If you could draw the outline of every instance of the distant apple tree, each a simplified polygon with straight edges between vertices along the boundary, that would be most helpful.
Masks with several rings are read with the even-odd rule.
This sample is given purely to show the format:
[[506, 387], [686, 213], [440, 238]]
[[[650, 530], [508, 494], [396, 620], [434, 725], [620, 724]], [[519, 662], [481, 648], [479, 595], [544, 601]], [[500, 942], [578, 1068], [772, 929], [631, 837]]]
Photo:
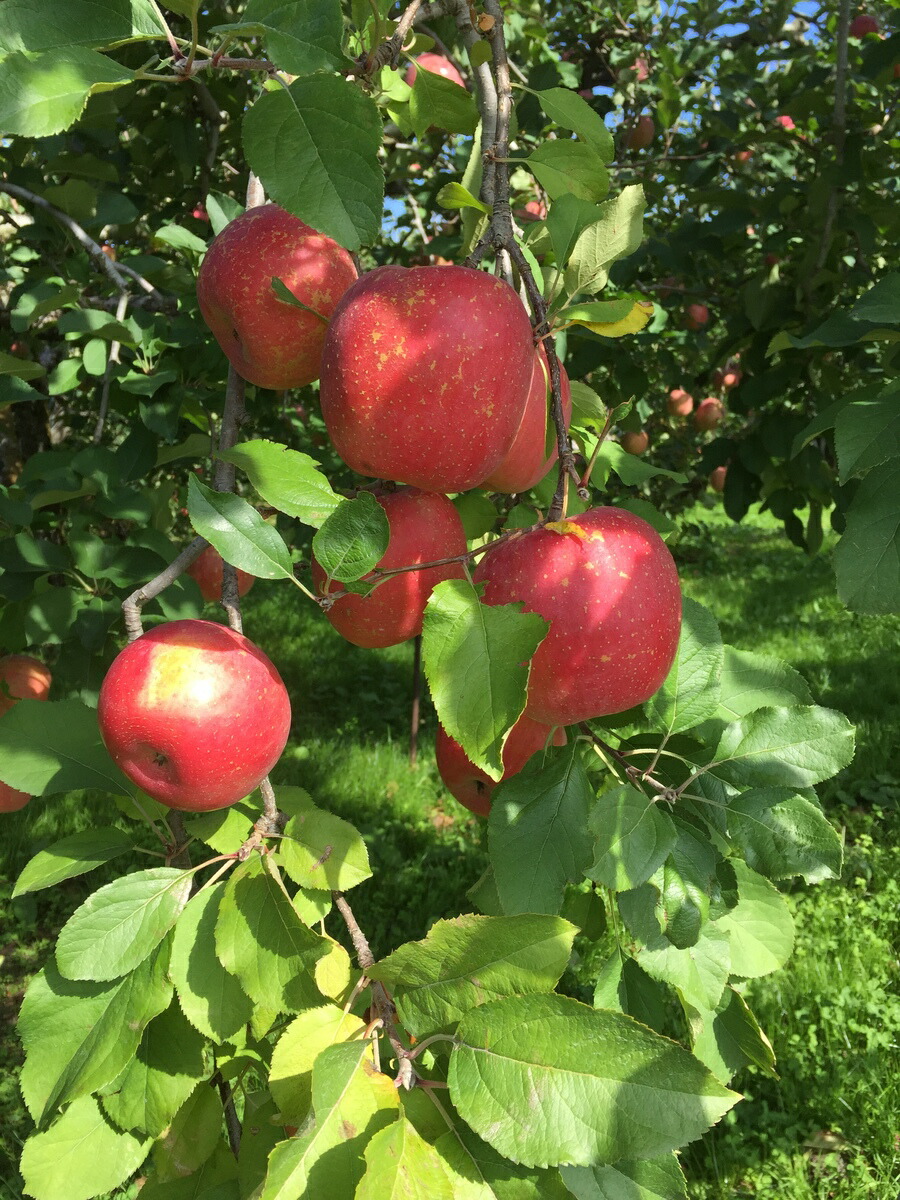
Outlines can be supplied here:
[[[686, 600], [678, 650], [664, 684], [643, 704], [570, 729], [494, 790], [485, 832], [490, 868], [470, 885], [470, 904], [376, 961], [352, 889], [371, 875], [365, 841], [304, 787], [302, 764], [286, 764], [292, 782], [260, 789], [229, 808], [183, 815], [140, 791], [115, 764], [99, 736], [99, 687], [127, 637], [204, 614], [199, 583], [185, 572], [211, 544], [226, 562], [221, 601], [232, 629], [242, 625], [236, 570], [327, 604], [308, 571], [312, 551], [331, 582], [358, 594], [387, 551], [387, 520], [330, 445], [316, 391], [245, 386], [199, 315], [196, 274], [213, 235], [268, 199], [338, 243], [364, 272], [380, 265], [479, 265], [510, 282], [528, 306], [535, 341], [555, 350], [572, 382], [572, 418], [567, 430], [557, 354], [548, 354], [551, 421], [545, 451], [560, 467], [520, 495], [475, 488], [453, 498], [468, 537], [463, 578], [441, 583], [424, 610], [423, 666], [439, 718], [468, 756], [495, 783], [505, 741], [527, 704], [528, 668], [547, 623], [517, 604], [485, 605], [467, 573], [519, 530], [553, 527], [578, 537], [574, 517], [612, 503], [670, 537], [708, 474], [726, 462], [725, 506], [737, 518], [760, 496], [809, 550], [820, 540], [821, 513], [847, 532], [838, 550], [838, 584], [844, 597], [870, 612], [898, 605], [884, 514], [900, 495], [891, 373], [900, 308], [897, 277], [886, 273], [892, 154], [862, 129], [894, 120], [891, 40], [850, 38], [847, 6], [809, 31], [786, 23], [788, 6], [746, 7], [749, 33], [716, 35], [717, 16], [707, 5], [674, 9], [660, 25], [647, 5], [621, 10], [614, 27], [599, 4], [470, 5], [459, 0], [5, 0], [0, 6], [0, 237], [5, 245], [0, 353], [0, 654], [30, 653], [50, 665], [51, 700], [22, 700], [0, 717], [0, 782], [52, 805], [55, 796], [93, 788], [109, 794], [109, 824], [64, 838], [24, 864], [16, 895], [57, 887], [138, 847], [162, 864], [125, 873], [89, 896], [62, 928], [53, 955], [30, 985], [18, 1020], [26, 1057], [20, 1085], [34, 1128], [20, 1159], [25, 1192], [37, 1200], [89, 1200], [144, 1176], [142, 1200], [373, 1200], [382, 1197], [678, 1199], [688, 1194], [676, 1150], [703, 1134], [741, 1098], [728, 1085], [745, 1066], [774, 1072], [775, 1052], [745, 1000], [746, 982], [778, 970], [792, 953], [792, 917], [778, 884], [837, 877], [841, 843], [815, 797], [853, 755], [853, 729], [841, 714], [817, 706], [803, 678], [785, 664], [724, 645], [714, 614]], [[664, 404], [679, 385], [693, 393], [711, 369], [739, 365], [743, 380], [729, 392], [727, 425], [699, 442]], [[561, 990], [574, 954], [610, 947], [588, 988]], [[651, 430], [646, 460], [620, 445], [620, 434]], [[653, 109], [657, 139], [641, 149], [641, 109]], [[437, 54], [465, 83], [411, 60]], [[296, 300], [277, 277], [269, 282], [279, 304]], [[264, 652], [266, 629], [244, 631]]]

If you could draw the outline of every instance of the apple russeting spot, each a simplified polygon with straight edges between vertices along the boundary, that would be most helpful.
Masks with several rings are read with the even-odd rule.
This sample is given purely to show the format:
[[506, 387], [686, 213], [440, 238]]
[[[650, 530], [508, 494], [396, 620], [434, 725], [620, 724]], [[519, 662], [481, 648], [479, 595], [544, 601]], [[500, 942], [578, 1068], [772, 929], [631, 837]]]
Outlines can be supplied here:
[[291, 709], [286, 688], [271, 661], [242, 634], [215, 622], [187, 619], [156, 626], [128, 645], [115, 659], [101, 686], [98, 708], [100, 734], [113, 759], [129, 779], [162, 804], [185, 811], [207, 811], [228, 807], [253, 791], [279, 759], [290, 731]]

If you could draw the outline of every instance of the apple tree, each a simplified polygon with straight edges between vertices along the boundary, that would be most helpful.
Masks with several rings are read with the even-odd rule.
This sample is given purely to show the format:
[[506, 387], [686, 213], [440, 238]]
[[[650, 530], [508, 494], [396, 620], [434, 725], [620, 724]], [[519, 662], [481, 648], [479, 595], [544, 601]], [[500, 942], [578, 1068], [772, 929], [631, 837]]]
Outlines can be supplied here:
[[[38, 1200], [89, 1200], [143, 1175], [142, 1197], [327, 1198], [686, 1196], [677, 1150], [706, 1131], [740, 1099], [730, 1082], [748, 1064], [772, 1073], [775, 1052], [745, 1000], [746, 982], [780, 969], [792, 952], [793, 923], [778, 884], [838, 875], [842, 849], [814, 791], [852, 758], [854, 732], [844, 716], [816, 705], [803, 678], [784, 664], [724, 645], [713, 613], [681, 597], [666, 537], [675, 523], [647, 501], [647, 484], [686, 485], [685, 471], [637, 459], [607, 435], [634, 413], [636, 333], [666, 334], [657, 306], [634, 283], [645, 259], [644, 207], [663, 193], [623, 169], [597, 101], [579, 94], [587, 34], [573, 47], [539, 7], [337, 1], [6, 0], [0, 9], [0, 106], [5, 294], [0, 515], [0, 645], [51, 668], [49, 699], [4, 676], [0, 782], [36, 804], [87, 787], [109, 795], [108, 824], [58, 841], [23, 866], [17, 895], [54, 888], [137, 849], [159, 860], [104, 884], [73, 912], [21, 1006], [22, 1094], [35, 1126], [20, 1160], [26, 1193]], [[266, 659], [266, 628], [243, 629], [238, 575], [273, 580], [326, 617], [386, 610], [397, 641], [421, 629], [424, 670], [443, 732], [482, 781], [489, 869], [468, 890], [469, 905], [376, 960], [352, 889], [372, 874], [363, 837], [307, 787], [300, 764], [276, 787], [267, 777], [285, 737], [278, 665]], [[335, 306], [291, 272], [306, 241], [351, 267]], [[515, 492], [494, 484], [535, 395], [538, 421], [523, 454], [543, 477]], [[237, 236], [274, 207], [308, 231], [280, 237], [282, 259]], [[203, 620], [203, 591], [189, 570], [210, 547], [220, 557], [222, 621]], [[320, 383], [262, 374], [309, 347], [321, 337]], [[546, 727], [515, 766], [504, 752], [523, 718]], [[233, 259], [203, 300], [214, 257], [212, 235], [231, 239]], [[242, 689], [244, 654], [266, 662], [271, 689]], [[595, 964], [588, 983], [561, 982], [573, 957]], [[400, 516], [414, 484], [429, 515]], [[422, 552], [442, 513], [451, 533]], [[624, 123], [638, 115], [629, 98], [617, 100]]]

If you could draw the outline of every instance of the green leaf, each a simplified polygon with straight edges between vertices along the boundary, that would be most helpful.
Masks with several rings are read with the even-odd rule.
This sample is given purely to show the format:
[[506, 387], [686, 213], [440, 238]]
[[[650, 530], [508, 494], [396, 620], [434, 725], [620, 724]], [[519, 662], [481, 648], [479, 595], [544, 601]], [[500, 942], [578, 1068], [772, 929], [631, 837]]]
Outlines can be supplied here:
[[[46, 370], [40, 363], [27, 359], [22, 359], [14, 355], [0, 352], [0, 375], [13, 376], [23, 380], [29, 380], [46, 375]], [[4, 10], [0, 7], [0, 17]]]
[[532, 914], [494, 917], [467, 915], [434, 923], [425, 940], [406, 944], [366, 971], [367, 976], [389, 984], [404, 1027], [418, 1037], [457, 1023], [469, 1009], [504, 996], [553, 991], [568, 963], [576, 928], [570, 922], [551, 916]]
[[13, 898], [26, 893], [41, 890], [90, 871], [133, 848], [133, 838], [115, 827], [102, 827], [71, 835], [41, 851], [28, 862], [17, 879], [13, 892]]
[[471, 1010], [459, 1025], [449, 1069], [450, 1096], [463, 1119], [502, 1154], [528, 1166], [562, 1163], [582, 1165], [661, 1155], [701, 1135], [738, 1100], [686, 1051], [622, 1014], [590, 1008], [566, 996], [545, 995], [508, 998]]
[[525, 708], [528, 662], [545, 635], [548, 623], [535, 614], [521, 612], [521, 603], [491, 606], [482, 605], [472, 584], [463, 580], [447, 580], [435, 586], [424, 612], [422, 654], [425, 673], [440, 722], [450, 736], [460, 744], [470, 760], [497, 781], [503, 775], [502, 750], [507, 734]]
[[214, 1088], [206, 1084], [199, 1084], [178, 1111], [161, 1139], [154, 1144], [152, 1159], [156, 1178], [165, 1181], [179, 1180], [199, 1168], [211, 1158], [220, 1142], [223, 1117], [222, 1104]]
[[733, 840], [743, 850], [747, 865], [771, 879], [781, 879], [800, 874], [809, 884], [840, 876], [842, 861], [842, 842], [837, 832], [814, 801], [795, 793], [792, 788], [772, 788], [748, 790], [730, 801], [728, 811], [728, 830]]
[[224, 461], [234, 464], [244, 472], [257, 492], [269, 505], [318, 529], [343, 501], [320, 471], [319, 464], [308, 455], [288, 448], [282, 444], [261, 439], [241, 443], [219, 455]]
[[688, 481], [685, 475], [656, 466], [635, 455], [628, 453], [616, 442], [605, 440], [601, 446], [597, 459], [598, 463], [607, 464], [619, 477], [623, 483], [629, 486], [641, 484], [652, 478], [660, 476], [682, 483]]
[[552, 201], [570, 193], [583, 200], [595, 203], [604, 199], [609, 189], [609, 177], [602, 158], [593, 147], [582, 142], [566, 140], [544, 141], [524, 160]]
[[774, 1076], [775, 1057], [771, 1044], [741, 995], [729, 986], [716, 1012], [689, 1012], [693, 1054], [706, 1064], [721, 1082], [728, 1083], [734, 1073], [748, 1065], [755, 1065], [766, 1074]]
[[610, 162], [614, 157], [614, 145], [612, 137], [599, 114], [577, 92], [557, 87], [535, 93], [543, 111], [556, 125], [573, 132], [599, 155], [603, 162]]
[[281, 70], [297, 75], [338, 68], [345, 62], [341, 46], [343, 23], [339, 0], [249, 0], [241, 15], [241, 22], [258, 26], [272, 59]]
[[96, 711], [76, 700], [50, 701], [22, 700], [0, 720], [0, 780], [31, 795], [41, 795], [92, 788], [130, 796], [134, 789], [111, 760], [100, 738]]
[[168, 224], [157, 230], [153, 236], [154, 240], [177, 249], [185, 250], [190, 254], [202, 256], [206, 252], [207, 244], [203, 239], [190, 231], [176, 224]]
[[254, 808], [250, 802], [243, 801], [226, 809], [213, 810], [194, 817], [186, 822], [187, 833], [200, 839], [220, 854], [228, 854], [237, 852], [251, 834], [253, 825], [258, 816], [258, 808]]
[[304, 925], [291, 903], [272, 864], [256, 858], [241, 864], [231, 874], [221, 901], [215, 936], [217, 954], [224, 967], [238, 978], [246, 993], [258, 1004], [276, 1011], [297, 1011], [320, 1004], [321, 998], [310, 975], [316, 961], [328, 951], [328, 943]]
[[671, 817], [658, 803], [631, 785], [622, 785], [601, 795], [591, 810], [589, 826], [595, 837], [595, 862], [586, 872], [588, 877], [616, 891], [623, 891], [641, 885], [659, 868], [676, 843], [677, 832]]
[[186, 1020], [175, 1003], [145, 1028], [137, 1053], [121, 1075], [105, 1090], [102, 1100], [103, 1110], [118, 1128], [157, 1137], [161, 1135], [200, 1081], [209, 1077], [213, 1068], [212, 1056], [206, 1052], [206, 1041]]
[[575, 742], [567, 746], [534, 756], [524, 768], [494, 791], [488, 822], [489, 852], [500, 902], [507, 916], [530, 912], [557, 914], [562, 907], [566, 883], [580, 881], [592, 857], [592, 839], [588, 831], [588, 815], [594, 794]]
[[570, 384], [573, 408], [572, 424], [588, 424], [595, 427], [602, 427], [607, 420], [607, 408], [595, 391], [580, 381], [573, 380]]
[[676, 821], [679, 839], [653, 881], [659, 890], [658, 916], [662, 930], [674, 946], [683, 949], [695, 944], [699, 937], [702, 926], [709, 914], [710, 894], [718, 891], [716, 869], [719, 861], [706, 836], [699, 833], [690, 825]]
[[358, 1017], [331, 1004], [309, 1009], [298, 1016], [285, 1028], [273, 1049], [269, 1077], [269, 1086], [273, 1097], [285, 1121], [299, 1125], [303, 1124], [309, 1112], [312, 1101], [312, 1070], [319, 1053], [332, 1045], [357, 1039], [365, 1029], [365, 1023]]
[[167, 977], [168, 953], [167, 945], [142, 963], [134, 972], [112, 983], [90, 983], [65, 980], [52, 961], [30, 983], [21, 1008], [18, 1029], [27, 1057], [19, 1080], [27, 1108], [39, 1125], [62, 1104], [112, 1082], [134, 1056], [145, 1026], [169, 1005], [173, 988]]
[[20, 52], [10, 54], [3, 60], [0, 72], [0, 133], [6, 136], [44, 137], [65, 130], [78, 119], [91, 93], [114, 89], [132, 81], [133, 72], [94, 50], [78, 46], [66, 46], [35, 54]]
[[449, 1167], [438, 1150], [419, 1135], [411, 1122], [401, 1115], [398, 1120], [374, 1134], [365, 1149], [366, 1171], [355, 1192], [355, 1200], [458, 1200], [459, 1193], [455, 1188]]
[[20, 1165], [27, 1193], [45, 1200], [87, 1200], [116, 1188], [134, 1173], [146, 1157], [151, 1142], [117, 1130], [106, 1120], [95, 1097], [85, 1096], [74, 1101], [58, 1121], [45, 1132], [32, 1135], [25, 1144]]
[[356, 86], [340, 77], [322, 74], [295, 79], [289, 88], [263, 94], [243, 118], [243, 145], [249, 165], [259, 177], [268, 195], [291, 213], [352, 251], [375, 240], [379, 233], [382, 214], [383, 178], [377, 155], [381, 144], [381, 120], [375, 102]]
[[794, 924], [786, 901], [773, 884], [737, 859], [730, 860], [737, 877], [738, 887], [738, 904], [714, 923], [718, 928], [728, 934], [731, 945], [731, 968], [733, 973], [744, 978], [755, 978], [771, 973], [784, 965], [792, 952], [794, 940]]
[[707, 923], [702, 927], [698, 940], [687, 948], [677, 948], [663, 936], [655, 938], [639, 951], [636, 961], [651, 977], [674, 987], [687, 1002], [698, 1008], [714, 1009], [722, 995], [730, 972], [733, 968], [731, 963], [729, 936], [717, 923]]
[[[160, 1179], [159, 1173], [151, 1172], [141, 1190], [141, 1200], [242, 1200], [238, 1177], [238, 1165], [227, 1142], [220, 1140], [214, 1146], [212, 1154], [188, 1177], [176, 1179]], [[242, 1145], [245, 1137], [254, 1138], [252, 1131], [246, 1131], [242, 1138]], [[194, 1096], [200, 1096], [205, 1093], [199, 1088]]]
[[330, 578], [343, 582], [356, 581], [372, 570], [385, 555], [390, 537], [390, 528], [385, 510], [370, 492], [361, 490], [355, 498], [342, 500], [336, 509], [325, 520], [313, 538], [313, 552], [319, 564]]
[[686, 1182], [677, 1158], [669, 1156], [665, 1158], [621, 1161], [613, 1165], [584, 1167], [566, 1166], [561, 1167], [562, 1178], [575, 1200], [687, 1200]]
[[38, 51], [79, 45], [100, 47], [148, 38], [164, 38], [164, 31], [148, 0], [105, 0], [101, 5], [94, 0], [43, 0], [38, 6], [31, 0], [5, 0], [0, 9], [0, 48], [8, 52], [21, 51]]
[[214, 235], [218, 235], [229, 223], [244, 211], [244, 206], [232, 196], [216, 191], [209, 191], [206, 196], [204, 203]]
[[443, 186], [437, 193], [436, 202], [443, 207], [456, 209], [471, 208], [489, 215], [491, 209], [459, 183], [451, 182]]
[[712, 612], [686, 596], [683, 600], [681, 634], [675, 660], [664, 684], [646, 705], [645, 713], [653, 726], [664, 731], [667, 737], [695, 726], [715, 712], [719, 699], [719, 681], [724, 659], [724, 651], [718, 625]]
[[638, 184], [626, 186], [616, 198], [600, 205], [600, 217], [581, 232], [567, 261], [565, 277], [566, 291], [572, 296], [583, 292], [592, 294], [605, 286], [612, 263], [634, 253], [643, 242], [643, 217], [645, 201], [642, 187]]
[[565, 193], [557, 198], [550, 206], [545, 222], [547, 231], [550, 237], [556, 263], [561, 268], [567, 263], [575, 245], [583, 231], [605, 216], [606, 209], [604, 205], [599, 205], [569, 193]]
[[174, 924], [189, 899], [194, 872], [168, 867], [155, 867], [122, 876], [93, 893], [76, 911], [63, 927], [57, 941], [56, 956], [60, 971], [71, 980], [112, 980], [130, 972], [152, 953]]
[[845, 482], [854, 476], [863, 475], [869, 470], [900, 454], [900, 384], [894, 384], [872, 400], [862, 400], [845, 406], [838, 413], [835, 420], [835, 445], [841, 482]]
[[858, 613], [881, 614], [900, 611], [900, 458], [876, 467], [863, 479], [846, 515], [845, 532], [836, 548], [834, 559], [839, 599], [849, 608]]
[[259, 1200], [296, 1200], [300, 1196], [315, 1196], [317, 1200], [341, 1200], [353, 1196], [364, 1171], [362, 1150], [374, 1133], [394, 1121], [399, 1107], [398, 1090], [389, 1077], [376, 1071], [371, 1060], [371, 1045], [366, 1041], [329, 1046], [320, 1053], [313, 1067], [312, 1078], [313, 1126], [306, 1132], [276, 1146], [269, 1159], [269, 1168]]
[[188, 509], [191, 521], [197, 532], [214, 546], [225, 560], [239, 569], [261, 578], [293, 578], [293, 564], [287, 547], [278, 531], [265, 522], [257, 510], [245, 500], [231, 493], [214, 491], [203, 484], [192, 474], [189, 479], [188, 498]]
[[474, 134], [479, 119], [474, 97], [457, 83], [418, 65], [409, 100], [409, 113], [416, 136], [421, 139], [433, 126], [453, 133]]
[[842, 713], [816, 706], [761, 708], [725, 727], [709, 770], [714, 777], [741, 788], [752, 787], [782, 786], [803, 789], [830, 778], [850, 762], [854, 752], [854, 728]]
[[780, 660], [725, 645], [721, 676], [719, 702], [715, 717], [729, 722], [762, 708], [812, 705], [812, 697], [805, 679], [796, 670]]
[[285, 827], [283, 836], [278, 843], [277, 861], [289, 877], [303, 888], [343, 891], [348, 890], [371, 876], [367, 849], [362, 837], [349, 822], [315, 806], [309, 796], [300, 788], [279, 787], [275, 796], [283, 808], [286, 792], [294, 802], [290, 810], [292, 814]]
[[215, 1042], [222, 1042], [235, 1036], [251, 1019], [253, 1006], [236, 977], [225, 969], [215, 952], [215, 931], [225, 884], [201, 890], [192, 897], [177, 921], [172, 944], [170, 973], [184, 1015], [196, 1029]]
[[596, 982], [592, 1004], [596, 1008], [608, 1008], [623, 1012], [658, 1032], [669, 1026], [670, 1018], [669, 1014], [670, 1000], [668, 989], [660, 982], [652, 978], [630, 957], [617, 948], [601, 969]]

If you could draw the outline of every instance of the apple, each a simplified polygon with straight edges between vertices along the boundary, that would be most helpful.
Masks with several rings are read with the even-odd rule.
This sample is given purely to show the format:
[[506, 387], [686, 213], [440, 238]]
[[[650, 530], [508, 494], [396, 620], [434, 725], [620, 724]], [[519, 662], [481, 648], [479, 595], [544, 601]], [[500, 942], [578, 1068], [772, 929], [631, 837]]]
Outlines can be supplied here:
[[848, 30], [849, 36], [856, 38], [862, 38], [868, 35], [880, 33], [880, 26], [878, 20], [874, 17], [868, 14], [859, 14], [850, 22]]
[[202, 202], [198, 202], [195, 206], [191, 213], [192, 217], [202, 222], [209, 223], [209, 216], [205, 206]]
[[636, 74], [636, 82], [645, 82], [649, 77], [649, 68], [647, 60], [644, 56], [639, 56], [635, 61], [631, 68]]
[[[358, 277], [352, 258], [345, 249], [273, 203], [248, 209], [233, 220], [215, 237], [200, 266], [197, 283], [197, 296], [202, 315], [231, 364], [249, 383], [275, 390], [299, 387], [318, 379], [327, 321], [344, 292]], [[274, 293], [272, 278], [280, 278], [292, 294], [313, 313], [294, 306]]]
[[[436, 763], [443, 782], [454, 797], [465, 807], [477, 815], [486, 816], [490, 813], [492, 792], [499, 782], [493, 780], [467, 757], [462, 747], [439, 725], [435, 746]], [[549, 744], [566, 745], [566, 731], [561, 726], [555, 730], [523, 715], [511, 729], [501, 752], [504, 771], [501, 782], [517, 774], [531, 757]]]
[[[203, 598], [209, 603], [221, 599], [223, 579], [223, 559], [217, 550], [210, 544], [187, 569], [187, 573], [198, 583]], [[256, 577], [241, 570], [237, 570], [238, 596], [244, 596], [253, 585]]]
[[406, 483], [432, 492], [459, 492], [477, 486], [500, 465], [512, 445], [523, 416], [533, 376], [534, 350], [530, 319], [516, 292], [505, 281], [477, 269], [453, 265], [414, 267], [386, 266], [367, 272], [343, 296], [328, 327], [322, 359], [320, 403], [327, 430], [337, 452], [352, 470], [366, 476]]
[[518, 208], [514, 210], [514, 214], [519, 221], [525, 223], [538, 220], [542, 220], [546, 218], [548, 210], [546, 205], [543, 201], [533, 199], [526, 202], [524, 207]]
[[667, 409], [669, 414], [673, 416], [687, 416], [693, 411], [694, 403], [693, 396], [681, 387], [670, 390], [667, 402]]
[[718, 368], [714, 371], [712, 379], [714, 388], [721, 390], [723, 389], [728, 390], [738, 385], [742, 378], [742, 373], [738, 367], [730, 366], [723, 368]]
[[709, 311], [706, 305], [695, 303], [687, 306], [686, 313], [685, 323], [688, 328], [695, 331], [700, 329], [708, 323], [709, 319]]
[[7, 712], [21, 699], [34, 699], [43, 701], [47, 699], [52, 679], [49, 669], [41, 662], [32, 656], [21, 654], [11, 654], [0, 659], [0, 716]]
[[549, 631], [532, 658], [525, 715], [547, 725], [567, 725], [628, 709], [646, 701], [665, 680], [677, 650], [681, 621], [681, 595], [675, 562], [659, 534], [646, 521], [623, 509], [600, 506], [575, 517], [523, 532], [487, 553], [474, 573], [474, 582], [486, 584], [482, 599], [488, 604], [523, 603], [525, 611], [536, 612], [549, 622]]
[[627, 453], [638, 456], [643, 455], [649, 447], [649, 436], [646, 431], [628, 431], [621, 436], [620, 443], [622, 447]]
[[425, 70], [439, 75], [464, 88], [465, 83], [460, 73], [454, 64], [444, 56], [433, 52], [424, 52], [418, 56], [415, 63], [410, 64], [405, 74], [405, 82], [412, 87], [417, 73], [417, 64], [422, 66]]
[[679, 280], [674, 276], [667, 276], [662, 279], [658, 288], [660, 299], [667, 299], [679, 285]]
[[721, 493], [724, 491], [727, 472], [727, 466], [723, 465], [714, 469], [710, 474], [709, 479], [710, 485], [714, 491]]
[[[324, 614], [341, 635], [357, 646], [375, 648], [397, 645], [421, 633], [424, 609], [432, 590], [437, 583], [453, 578], [465, 578], [464, 566], [458, 562], [420, 570], [403, 572], [382, 582], [367, 596], [344, 592]], [[390, 531], [389, 546], [378, 566], [387, 569], [462, 555], [467, 551], [465, 533], [460, 516], [451, 501], [444, 495], [407, 487], [391, 492], [375, 493], [375, 497], [387, 515]], [[311, 566], [314, 585], [318, 594], [325, 595], [326, 574], [313, 556]], [[334, 582], [330, 590], [340, 593], [343, 585]]]
[[31, 799], [30, 795], [15, 789], [0, 780], [0, 814], [18, 811], [25, 807]]
[[794, 120], [788, 115], [783, 114], [778, 116], [774, 120], [774, 124], [788, 131], [793, 131], [796, 127]]
[[636, 121], [625, 128], [623, 134], [623, 145], [629, 150], [639, 150], [649, 147], [655, 137], [655, 125], [652, 117], [646, 113], [638, 117]]
[[290, 731], [291, 711], [287, 690], [271, 662], [247, 637], [223, 625], [189, 618], [156, 626], [128, 645], [114, 660], [101, 686], [98, 708], [100, 734], [113, 759], [129, 779], [163, 805], [184, 811], [199, 812], [222, 809], [249, 795], [278, 761]]
[[740, 164], [744, 164], [750, 161], [753, 156], [753, 151], [748, 149], [747, 149], [736, 152], [733, 156], [734, 161]]
[[[531, 387], [522, 419], [514, 441], [502, 462], [481, 485], [484, 490], [512, 494], [526, 491], [542, 480], [558, 458], [554, 427], [549, 414], [550, 392], [549, 368], [543, 341], [535, 352]], [[561, 380], [561, 396], [566, 427], [571, 421], [572, 407], [571, 388], [566, 370], [559, 364]], [[554, 446], [548, 457], [546, 451], [548, 428], [553, 438]]]
[[694, 424], [698, 431], [706, 432], [714, 430], [724, 418], [725, 410], [720, 400], [714, 397], [708, 397], [700, 402], [693, 416]]

